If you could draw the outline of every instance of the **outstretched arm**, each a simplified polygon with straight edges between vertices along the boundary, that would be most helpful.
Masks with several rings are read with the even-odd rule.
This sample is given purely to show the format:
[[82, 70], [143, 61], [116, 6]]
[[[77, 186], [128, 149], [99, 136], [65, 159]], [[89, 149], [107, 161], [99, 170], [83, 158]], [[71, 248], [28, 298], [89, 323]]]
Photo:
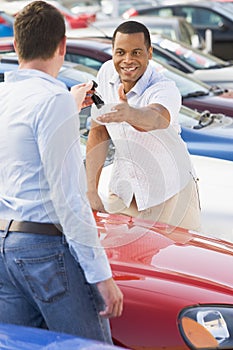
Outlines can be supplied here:
[[123, 84], [120, 84], [118, 92], [121, 103], [115, 105], [113, 111], [98, 117], [97, 120], [103, 123], [118, 122], [124, 122], [124, 121], [128, 123], [140, 131], [149, 131], [157, 129], [163, 129], [168, 127], [170, 122], [170, 115], [168, 111], [165, 107], [160, 104], [150, 104], [144, 107], [140, 107], [136, 108], [129, 105], [123, 88]]

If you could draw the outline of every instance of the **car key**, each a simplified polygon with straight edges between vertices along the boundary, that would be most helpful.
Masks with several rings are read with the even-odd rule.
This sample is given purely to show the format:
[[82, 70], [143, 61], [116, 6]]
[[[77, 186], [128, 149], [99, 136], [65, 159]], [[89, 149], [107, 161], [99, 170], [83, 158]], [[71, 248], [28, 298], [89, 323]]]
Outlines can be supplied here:
[[[95, 91], [91, 97], [94, 103], [99, 110], [104, 104], [105, 104], [103, 100], [101, 98], [97, 92], [96, 93]], [[95, 89], [98, 85], [93, 79], [93, 83], [92, 90], [96, 90]]]

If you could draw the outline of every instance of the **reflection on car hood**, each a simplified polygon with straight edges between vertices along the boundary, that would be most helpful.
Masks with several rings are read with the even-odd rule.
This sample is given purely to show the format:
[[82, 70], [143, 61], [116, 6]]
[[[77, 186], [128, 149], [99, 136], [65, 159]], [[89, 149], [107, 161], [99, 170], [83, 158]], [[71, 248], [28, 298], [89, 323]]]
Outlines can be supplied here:
[[[96, 220], [100, 235], [102, 239], [102, 244], [105, 248], [116, 275], [127, 278], [137, 279], [156, 278], [192, 285], [202, 286], [204, 288], [217, 291], [226, 290], [233, 291], [232, 272], [229, 268], [233, 263], [233, 244], [205, 237], [180, 228], [174, 228], [168, 225], [158, 224], [154, 224], [151, 222], [121, 215], [112, 215], [100, 213], [95, 213]], [[223, 270], [225, 273], [218, 273]]]

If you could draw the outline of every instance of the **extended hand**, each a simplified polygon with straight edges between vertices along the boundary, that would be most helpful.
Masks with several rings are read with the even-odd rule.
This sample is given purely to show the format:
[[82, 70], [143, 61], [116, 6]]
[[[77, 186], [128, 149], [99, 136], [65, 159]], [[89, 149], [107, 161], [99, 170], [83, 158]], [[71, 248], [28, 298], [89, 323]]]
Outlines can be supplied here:
[[91, 89], [93, 85], [93, 81], [89, 81], [91, 82], [76, 85], [72, 86], [70, 91], [71, 93], [74, 97], [77, 105], [78, 111], [79, 111], [83, 108], [88, 106], [92, 104], [93, 102], [91, 98], [91, 91], [93, 92]]
[[114, 280], [111, 277], [110, 279], [97, 283], [97, 287], [105, 303], [105, 309], [99, 313], [101, 316], [109, 318], [122, 316], [121, 315], [123, 310], [123, 295], [119, 288], [116, 284]]
[[119, 87], [118, 92], [120, 103], [115, 105], [112, 107], [112, 111], [110, 111], [98, 117], [97, 116], [97, 121], [99, 121], [103, 123], [107, 123], [116, 122], [120, 123], [126, 121], [124, 122], [129, 122], [133, 117], [133, 115], [135, 111], [135, 109], [128, 104], [126, 94], [124, 93], [124, 89], [123, 84], [120, 84]]
[[87, 195], [88, 199], [92, 209], [100, 212], [106, 212], [106, 211], [100, 197], [99, 196], [97, 192], [88, 192]]

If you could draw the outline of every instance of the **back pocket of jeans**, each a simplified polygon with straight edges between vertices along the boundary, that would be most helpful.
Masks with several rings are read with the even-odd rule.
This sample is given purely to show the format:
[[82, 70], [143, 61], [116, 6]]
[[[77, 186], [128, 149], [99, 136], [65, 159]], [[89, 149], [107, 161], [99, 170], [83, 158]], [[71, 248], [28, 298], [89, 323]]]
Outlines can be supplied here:
[[66, 293], [68, 289], [68, 285], [66, 273], [65, 268], [65, 263], [63, 253], [37, 258], [24, 258], [16, 259], [15, 261], [29, 289], [32, 294], [32, 296], [44, 302], [51, 302], [56, 300], [61, 297]]

